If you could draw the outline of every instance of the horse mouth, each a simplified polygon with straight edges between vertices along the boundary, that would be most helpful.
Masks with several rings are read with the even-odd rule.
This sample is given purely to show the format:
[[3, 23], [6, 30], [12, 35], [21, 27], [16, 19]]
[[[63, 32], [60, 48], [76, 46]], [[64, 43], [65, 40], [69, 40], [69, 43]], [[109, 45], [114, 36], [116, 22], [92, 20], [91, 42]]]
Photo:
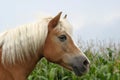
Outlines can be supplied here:
[[78, 66], [77, 64], [77, 66], [73, 65], [67, 65], [64, 63], [60, 64], [60, 65], [69, 70], [74, 72], [76, 74], [74, 75], [81, 76], [88, 72], [89, 70], [89, 66], [85, 66], [81, 65]]
[[88, 72], [88, 68], [84, 66], [82, 67], [71, 66], [73, 67], [72, 68], [74, 72], [77, 76], [81, 76]]

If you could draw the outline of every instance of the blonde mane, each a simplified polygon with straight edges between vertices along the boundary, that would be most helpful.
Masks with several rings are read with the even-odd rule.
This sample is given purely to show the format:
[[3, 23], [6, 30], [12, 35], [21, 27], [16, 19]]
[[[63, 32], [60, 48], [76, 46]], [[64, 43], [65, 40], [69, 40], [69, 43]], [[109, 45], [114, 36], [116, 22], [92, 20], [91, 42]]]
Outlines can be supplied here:
[[[3, 64], [7, 62], [7, 63], [11, 64], [15, 64], [15, 62], [16, 60], [22, 62], [23, 60], [24, 62], [26, 58], [27, 59], [31, 58], [32, 55], [36, 55], [38, 48], [42, 48], [43, 46], [48, 33], [48, 22], [53, 18], [45, 18], [40, 21], [36, 23], [23, 25], [24, 26], [20, 26], [14, 29], [9, 30], [0, 35], [0, 46], [2, 49], [2, 58], [1, 56], [2, 62]], [[68, 32], [70, 35], [72, 31], [71, 26], [67, 21], [67, 20], [62, 19], [61, 22], [62, 20], [62, 25], [65, 25], [62, 27], [66, 30], [64, 31]]]

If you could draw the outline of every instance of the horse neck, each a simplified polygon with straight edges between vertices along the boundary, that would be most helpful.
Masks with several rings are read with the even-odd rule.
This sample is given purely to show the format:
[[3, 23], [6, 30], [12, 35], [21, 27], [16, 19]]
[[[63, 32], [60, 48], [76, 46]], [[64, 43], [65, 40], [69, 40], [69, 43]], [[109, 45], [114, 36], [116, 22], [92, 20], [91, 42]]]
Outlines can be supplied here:
[[24, 71], [25, 71], [26, 74], [27, 72], [26, 76], [27, 76], [32, 72], [36, 65], [41, 59], [43, 56], [41, 49], [40, 51], [38, 51], [36, 55], [32, 56], [34, 57], [32, 58], [23, 64], [24, 65], [25, 65]]
[[[42, 53], [42, 49], [38, 49], [40, 50], [35, 54], [37, 55], [33, 55], [31, 59], [27, 60], [26, 61], [21, 63], [17, 63], [13, 65], [6, 65], [8, 64], [4, 65], [1, 63], [2, 48], [0, 48], [0, 71], [1, 71], [0, 75], [1, 73], [6, 74], [7, 73], [6, 77], [10, 76], [9, 75], [13, 76], [11, 77], [15, 79], [15, 80], [19, 80], [18, 78], [20, 77], [20, 80], [24, 80], [26, 80], [28, 76], [33, 70], [35, 67], [35, 66], [39, 60], [43, 57], [41, 53]], [[1, 70], [2, 67], [2, 72]]]
[[[35, 55], [31, 55], [31, 58], [22, 62], [18, 63], [20, 62], [16, 62], [16, 63], [12, 65], [11, 63], [11, 65], [7, 64], [9, 65], [5, 64], [5, 65], [1, 63], [1, 59], [2, 55], [1, 57], [2, 53], [2, 46], [0, 46], [0, 71], [2, 67], [2, 70], [3, 74], [6, 73], [8, 73], [8, 75], [11, 75], [15, 78], [22, 77], [20, 78], [24, 77], [22, 78], [27, 78], [30, 73], [32, 72], [35, 67], [35, 66], [39, 60], [43, 57], [43, 53], [42, 55], [43, 51], [43, 47], [41, 45], [40, 49], [39, 47]], [[9, 74], [10, 73], [12, 74]]]

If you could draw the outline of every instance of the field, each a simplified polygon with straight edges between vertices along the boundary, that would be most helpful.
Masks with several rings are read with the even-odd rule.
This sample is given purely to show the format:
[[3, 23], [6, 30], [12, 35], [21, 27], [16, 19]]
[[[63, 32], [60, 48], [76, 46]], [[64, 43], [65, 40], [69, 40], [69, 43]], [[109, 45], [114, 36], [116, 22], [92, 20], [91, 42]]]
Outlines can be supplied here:
[[97, 40], [95, 41], [91, 40], [87, 42], [83, 42], [82, 40], [78, 40], [77, 43], [80, 48], [86, 55], [90, 60], [91, 61], [90, 70], [88, 73], [81, 77], [77, 77], [74, 73], [67, 70], [55, 64], [51, 63], [47, 61], [43, 58], [36, 66], [36, 67], [29, 77], [28, 76], [28, 80], [120, 80], [120, 43], [118, 42], [114, 43], [114, 42], [110, 40], [111, 41], [101, 41]]

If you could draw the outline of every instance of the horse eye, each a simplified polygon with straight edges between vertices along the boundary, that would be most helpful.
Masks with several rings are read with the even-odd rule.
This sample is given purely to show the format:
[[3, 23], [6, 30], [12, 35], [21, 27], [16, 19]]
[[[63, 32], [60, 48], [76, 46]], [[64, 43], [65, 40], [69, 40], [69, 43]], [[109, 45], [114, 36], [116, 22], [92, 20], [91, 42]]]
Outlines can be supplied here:
[[63, 42], [68, 38], [64, 35], [62, 35], [58, 37], [61, 42]]

